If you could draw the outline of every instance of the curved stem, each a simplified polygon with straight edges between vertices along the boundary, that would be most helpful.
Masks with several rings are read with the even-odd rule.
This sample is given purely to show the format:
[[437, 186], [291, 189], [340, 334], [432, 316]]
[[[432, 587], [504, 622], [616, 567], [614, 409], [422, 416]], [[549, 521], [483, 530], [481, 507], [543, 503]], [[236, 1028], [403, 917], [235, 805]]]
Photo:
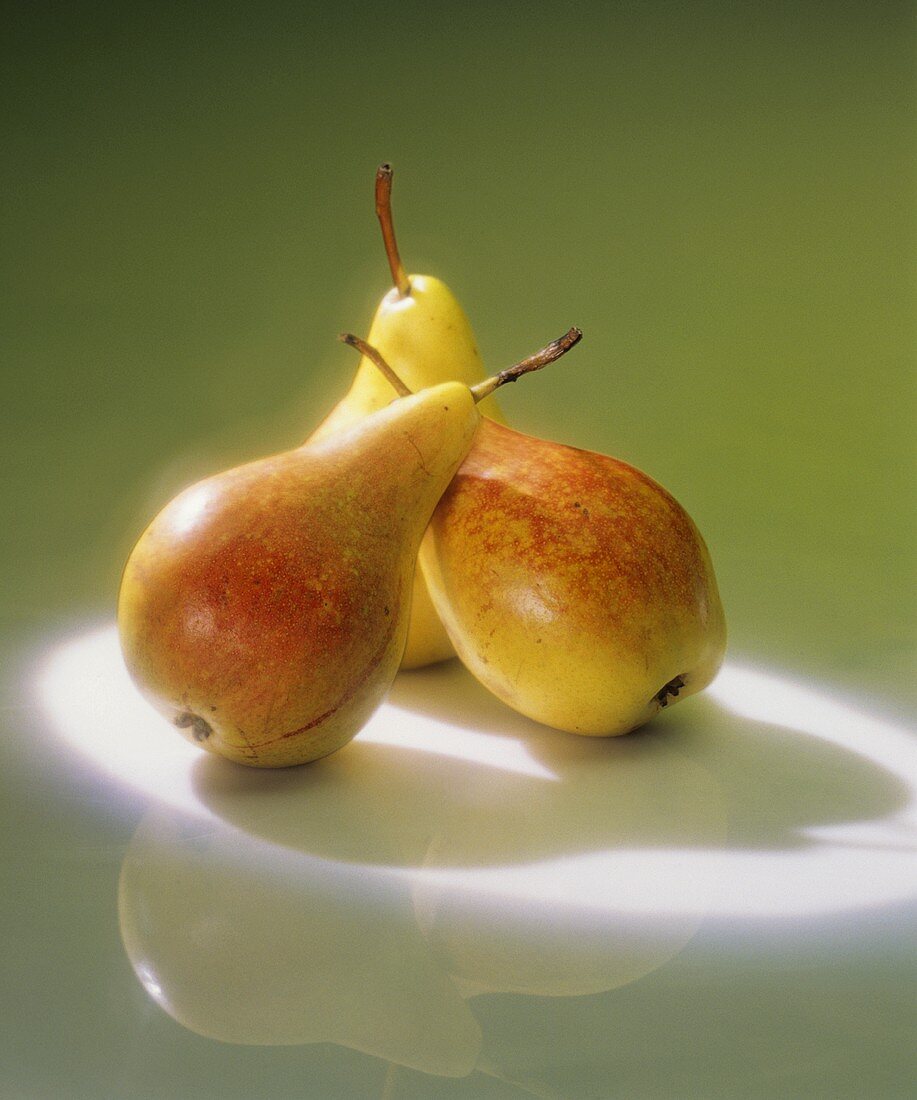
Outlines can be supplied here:
[[[551, 342], [539, 351], [469, 389], [476, 404], [501, 386], [517, 379], [528, 373], [539, 370], [563, 356], [583, 338], [582, 330], [573, 326], [565, 334]], [[351, 333], [340, 333], [339, 339], [357, 350], [374, 364], [386, 378], [400, 396], [406, 396], [413, 393], [391, 367], [376, 348]]]
[[371, 360], [386, 378], [400, 396], [409, 396], [412, 392], [390, 366], [378, 350], [360, 338], [350, 333], [340, 333], [339, 339], [359, 351], [362, 355]]
[[582, 339], [583, 332], [578, 327], [572, 327], [562, 336], [556, 339], [531, 356], [501, 371], [488, 379], [469, 388], [477, 403], [502, 385], [515, 381], [527, 373], [538, 370], [563, 356]]
[[411, 288], [409, 279], [399, 254], [394, 229], [391, 205], [391, 193], [393, 170], [390, 164], [384, 163], [377, 169], [375, 183], [375, 205], [382, 232], [387, 257], [391, 271], [393, 282], [401, 298], [410, 294]]

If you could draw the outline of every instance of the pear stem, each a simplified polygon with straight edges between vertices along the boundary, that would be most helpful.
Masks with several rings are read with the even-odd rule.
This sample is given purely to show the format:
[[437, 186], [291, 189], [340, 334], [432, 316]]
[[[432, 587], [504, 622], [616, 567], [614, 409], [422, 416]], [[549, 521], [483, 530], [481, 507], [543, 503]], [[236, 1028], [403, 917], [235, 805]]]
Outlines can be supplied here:
[[377, 169], [375, 181], [375, 207], [382, 231], [383, 239], [394, 285], [400, 297], [407, 297], [411, 291], [411, 284], [399, 254], [394, 228], [391, 204], [391, 193], [393, 169], [390, 164], [384, 163]]
[[539, 370], [563, 356], [581, 340], [583, 333], [578, 327], [572, 327], [562, 336], [556, 339], [531, 356], [499, 372], [490, 378], [469, 388], [476, 403], [480, 401], [502, 385], [515, 381], [527, 373]]
[[386, 378], [400, 396], [408, 396], [413, 392], [405, 384], [382, 356], [378, 350], [360, 338], [350, 333], [341, 333], [339, 339], [357, 350], [374, 364]]
[[[469, 388], [476, 404], [501, 386], [516, 380], [526, 374], [538, 370], [562, 357], [582, 339], [582, 330], [573, 326], [562, 336], [556, 339], [534, 354], [491, 377]], [[391, 367], [377, 349], [356, 335], [349, 333], [340, 333], [339, 339], [357, 350], [376, 366], [400, 396], [407, 396], [413, 393]]]

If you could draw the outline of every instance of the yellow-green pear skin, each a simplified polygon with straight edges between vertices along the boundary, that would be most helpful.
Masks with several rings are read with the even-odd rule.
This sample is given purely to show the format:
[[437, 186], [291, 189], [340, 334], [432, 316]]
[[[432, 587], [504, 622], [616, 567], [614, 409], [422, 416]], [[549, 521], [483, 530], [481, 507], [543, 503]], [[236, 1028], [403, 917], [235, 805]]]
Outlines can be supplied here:
[[118, 612], [122, 649], [128, 670], [145, 694], [190, 739], [209, 751], [252, 766], [291, 766], [329, 754], [353, 738], [380, 703], [398, 669], [406, 639], [412, 584], [419, 543], [434, 507], [471, 444], [481, 418], [468, 387], [449, 382], [400, 399], [329, 438], [221, 473], [185, 490], [154, 519], [133, 549], [123, 573]]
[[[470, 386], [485, 378], [485, 371], [467, 315], [447, 285], [433, 276], [410, 275], [410, 292], [403, 295], [394, 286], [380, 302], [367, 341], [378, 350], [412, 392], [446, 381], [458, 381]], [[419, 667], [453, 657], [455, 652], [431, 602], [420, 570], [416, 571], [409, 631], [401, 668]], [[390, 383], [368, 359], [362, 358], [350, 390], [309, 438], [311, 443], [325, 438], [391, 402], [395, 394]], [[487, 397], [478, 406], [483, 414], [501, 423], [503, 419], [493, 397]]]
[[663, 707], [702, 689], [713, 679], [724, 657], [726, 632], [724, 616], [708, 551], [693, 521], [669, 493], [641, 471], [614, 458], [536, 439], [484, 420], [471, 451], [438, 504], [420, 552], [420, 562], [436, 608], [462, 661], [485, 686], [516, 710], [546, 725], [585, 735], [620, 735], [643, 725]]
[[[439, 383], [453, 381], [471, 386], [485, 379], [485, 371], [469, 321], [462, 307], [447, 285], [438, 278], [424, 275], [410, 275], [410, 292], [403, 295], [394, 287], [383, 297], [374, 317], [367, 341], [391, 366], [408, 389], [415, 392]], [[311, 443], [320, 440], [374, 411], [390, 404], [395, 395], [391, 385], [370, 360], [363, 356], [348, 392], [310, 436]], [[481, 414], [501, 422], [503, 418], [493, 397], [489, 396], [479, 403]]]

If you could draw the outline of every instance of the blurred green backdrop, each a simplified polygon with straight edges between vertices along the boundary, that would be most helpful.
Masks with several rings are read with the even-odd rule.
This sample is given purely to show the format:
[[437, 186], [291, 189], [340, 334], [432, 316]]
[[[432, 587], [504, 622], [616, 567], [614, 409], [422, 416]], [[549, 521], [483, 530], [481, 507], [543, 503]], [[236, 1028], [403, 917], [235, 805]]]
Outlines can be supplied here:
[[407, 267], [444, 276], [468, 309], [487, 363], [499, 368], [576, 323], [587, 339], [567, 362], [504, 397], [515, 426], [629, 459], [659, 479], [686, 504], [707, 537], [720, 577], [735, 657], [816, 676], [900, 706], [912, 677], [915, 285], [914, 4], [904, 1], [498, 4], [17, 5], [4, 30], [2, 216], [4, 645], [19, 650], [77, 620], [111, 614], [122, 560], [149, 515], [189, 478], [299, 440], [346, 387], [355, 359], [333, 339], [343, 327], [364, 333], [388, 275], [371, 204], [373, 169], [384, 158], [396, 164], [395, 208]]

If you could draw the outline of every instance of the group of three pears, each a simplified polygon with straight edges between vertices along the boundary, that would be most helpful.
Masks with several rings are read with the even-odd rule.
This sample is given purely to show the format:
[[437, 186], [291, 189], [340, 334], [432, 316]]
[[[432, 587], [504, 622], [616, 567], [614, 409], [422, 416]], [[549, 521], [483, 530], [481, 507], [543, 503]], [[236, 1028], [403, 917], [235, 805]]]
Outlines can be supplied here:
[[465, 313], [439, 279], [406, 273], [399, 256], [391, 214], [391, 168], [384, 164], [376, 174], [376, 204], [394, 285], [377, 309], [368, 340], [343, 337], [363, 354], [351, 389], [302, 446], [213, 476], [183, 491], [155, 517], [131, 552], [122, 577], [118, 613], [122, 649], [128, 669], [143, 692], [184, 734], [205, 749], [251, 766], [297, 765], [327, 755], [352, 740], [381, 702], [398, 672], [458, 656], [479, 681], [518, 712], [558, 729], [586, 735], [617, 735], [636, 729], [669, 703], [703, 689], [715, 676], [725, 649], [725, 624], [710, 559], [697, 527], [673, 497], [647, 475], [617, 459], [525, 435], [507, 427], [491, 395], [496, 388], [561, 356], [580, 339], [576, 328], [522, 362], [487, 379]]

